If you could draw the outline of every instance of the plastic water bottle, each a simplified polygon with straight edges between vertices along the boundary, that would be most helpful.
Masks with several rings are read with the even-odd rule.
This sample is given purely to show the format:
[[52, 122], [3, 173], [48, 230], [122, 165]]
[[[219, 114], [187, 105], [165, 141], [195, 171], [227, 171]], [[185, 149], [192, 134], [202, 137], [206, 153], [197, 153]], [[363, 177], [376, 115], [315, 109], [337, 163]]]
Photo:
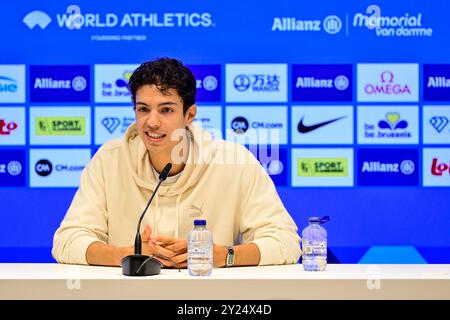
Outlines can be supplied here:
[[212, 234], [206, 227], [206, 220], [194, 220], [194, 229], [189, 233], [188, 238], [188, 268], [190, 276], [207, 276], [211, 275], [213, 268], [213, 239]]
[[302, 247], [303, 251], [302, 262], [305, 271], [325, 271], [327, 263], [327, 232], [322, 225], [330, 220], [329, 216], [321, 217], [309, 217], [309, 225], [303, 230], [302, 235]]

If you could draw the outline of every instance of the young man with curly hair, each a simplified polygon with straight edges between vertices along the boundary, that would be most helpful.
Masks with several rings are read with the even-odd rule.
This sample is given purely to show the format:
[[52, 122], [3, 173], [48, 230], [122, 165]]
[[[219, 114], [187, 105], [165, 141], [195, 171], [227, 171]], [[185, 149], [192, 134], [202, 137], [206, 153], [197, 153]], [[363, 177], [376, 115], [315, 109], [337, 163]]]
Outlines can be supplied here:
[[[135, 111], [136, 122], [129, 127], [123, 139], [110, 140], [101, 147], [83, 171], [79, 188], [65, 217], [55, 234], [52, 255], [60, 263], [119, 266], [122, 258], [133, 253], [133, 243], [138, 219], [157, 183], [159, 174], [168, 162], [173, 164], [168, 178], [161, 186], [143, 221], [142, 254], [153, 255], [166, 267], [174, 266], [172, 261], [183, 267], [187, 267], [187, 235], [192, 228], [194, 219], [205, 219], [214, 239], [214, 267], [225, 267], [228, 248], [234, 249], [234, 266], [241, 266], [297, 263], [301, 253], [297, 227], [283, 205], [270, 178], [253, 155], [242, 145], [214, 139], [205, 131], [192, 123], [197, 111], [195, 103], [196, 81], [191, 71], [178, 60], [167, 58], [162, 58], [144, 63], [135, 70], [130, 79], [129, 86]], [[243, 163], [235, 159], [247, 159]]]

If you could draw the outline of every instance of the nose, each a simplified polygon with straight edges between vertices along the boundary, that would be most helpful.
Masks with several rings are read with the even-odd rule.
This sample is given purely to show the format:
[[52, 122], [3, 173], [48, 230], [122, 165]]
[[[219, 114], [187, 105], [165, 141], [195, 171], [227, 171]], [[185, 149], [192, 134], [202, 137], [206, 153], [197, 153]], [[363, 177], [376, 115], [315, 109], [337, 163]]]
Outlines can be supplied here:
[[161, 124], [160, 121], [158, 113], [156, 111], [152, 110], [153, 111], [149, 112], [148, 119], [147, 117], [146, 124], [151, 128], [159, 128]]

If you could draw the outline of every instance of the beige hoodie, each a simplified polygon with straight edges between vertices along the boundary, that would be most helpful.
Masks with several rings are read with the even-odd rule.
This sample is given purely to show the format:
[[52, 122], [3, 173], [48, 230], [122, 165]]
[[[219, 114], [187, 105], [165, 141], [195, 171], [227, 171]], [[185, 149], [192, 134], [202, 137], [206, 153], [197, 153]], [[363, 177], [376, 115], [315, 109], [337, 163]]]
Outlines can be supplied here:
[[[142, 226], [151, 225], [153, 235], [157, 234], [186, 239], [195, 219], [207, 219], [207, 229], [212, 231], [214, 243], [220, 245], [233, 245], [252, 242], [259, 247], [261, 254], [260, 265], [296, 263], [301, 255], [300, 238], [297, 233], [297, 227], [283, 205], [270, 178], [250, 151], [241, 145], [219, 140], [213, 140], [210, 134], [193, 124], [189, 129], [191, 139], [187, 164], [175, 183], [162, 184], [143, 221]], [[87, 264], [86, 257], [87, 248], [92, 242], [99, 241], [116, 246], [131, 246], [134, 242], [138, 220], [158, 181], [153, 172], [147, 149], [138, 135], [135, 123], [129, 127], [124, 138], [113, 140], [103, 145], [97, 152], [82, 173], [79, 188], [65, 217], [54, 236], [52, 255], [59, 263]]]

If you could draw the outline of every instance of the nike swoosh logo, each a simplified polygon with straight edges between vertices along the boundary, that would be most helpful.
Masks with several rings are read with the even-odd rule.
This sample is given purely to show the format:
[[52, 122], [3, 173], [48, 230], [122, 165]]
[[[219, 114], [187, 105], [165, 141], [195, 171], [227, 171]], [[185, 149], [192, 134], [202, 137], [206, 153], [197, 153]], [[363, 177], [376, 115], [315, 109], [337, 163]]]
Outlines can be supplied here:
[[303, 116], [298, 125], [298, 128], [297, 128], [300, 133], [308, 133], [315, 130], [319, 128], [327, 125], [337, 121], [346, 117], [347, 116], [344, 116], [330, 120], [316, 124], [308, 126], [303, 124], [304, 116]]

